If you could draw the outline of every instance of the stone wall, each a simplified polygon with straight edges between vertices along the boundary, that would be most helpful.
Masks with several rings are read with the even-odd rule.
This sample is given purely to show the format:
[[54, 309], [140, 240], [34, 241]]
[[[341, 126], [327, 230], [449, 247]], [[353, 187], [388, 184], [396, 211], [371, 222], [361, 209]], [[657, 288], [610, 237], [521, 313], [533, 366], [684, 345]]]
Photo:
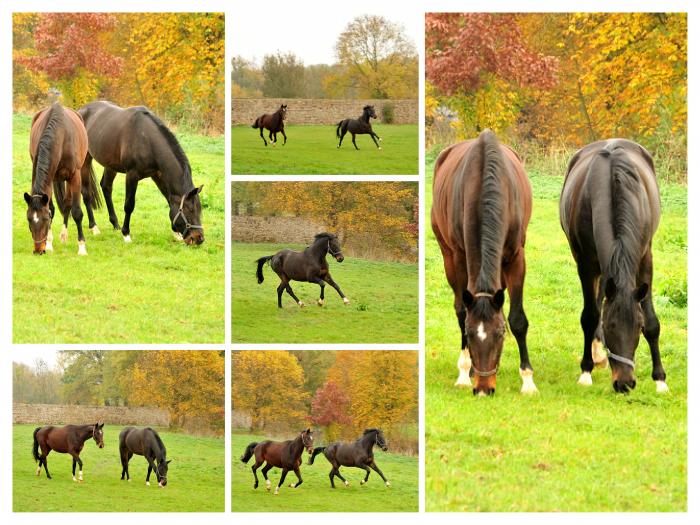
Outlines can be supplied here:
[[306, 218], [282, 217], [238, 216], [233, 215], [231, 221], [231, 233], [233, 241], [252, 243], [287, 243], [310, 244], [315, 234], [326, 230], [323, 224]]
[[13, 424], [55, 425], [105, 423], [109, 425], [129, 425], [166, 427], [170, 424], [168, 411], [153, 407], [123, 407], [68, 405], [36, 404], [29, 404], [13, 403]]
[[382, 121], [382, 106], [393, 103], [394, 109], [394, 124], [418, 124], [418, 101], [413, 99], [388, 100], [370, 99], [349, 100], [344, 99], [232, 99], [232, 125], [252, 125], [256, 119], [263, 114], [275, 112], [281, 104], [288, 104], [288, 110], [286, 123], [292, 125], [335, 125], [340, 121], [347, 118], [358, 118], [362, 113], [362, 108], [369, 104], [374, 105], [377, 115], [377, 123]]

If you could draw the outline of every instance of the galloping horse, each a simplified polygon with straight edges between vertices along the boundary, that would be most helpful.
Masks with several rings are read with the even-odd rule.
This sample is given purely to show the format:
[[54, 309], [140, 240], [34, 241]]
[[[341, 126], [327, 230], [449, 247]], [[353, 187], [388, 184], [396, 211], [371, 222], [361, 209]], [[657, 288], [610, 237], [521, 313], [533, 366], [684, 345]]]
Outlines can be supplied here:
[[120, 432], [119, 439], [119, 445], [122, 468], [121, 479], [130, 481], [129, 470], [129, 462], [132, 456], [135, 454], [144, 456], [148, 464], [146, 479], [146, 485], [150, 486], [150, 476], [152, 471], [156, 474], [159, 487], [165, 487], [167, 483], [168, 466], [171, 460], [166, 460], [166, 448], [157, 432], [151, 428], [138, 429], [134, 427], [126, 427]]
[[501, 145], [491, 130], [486, 130], [476, 139], [459, 143], [443, 150], [436, 161], [431, 216], [432, 227], [441, 250], [447, 279], [454, 292], [454, 305], [461, 337], [461, 352], [458, 362], [459, 375], [456, 386], [471, 386], [470, 374], [475, 376], [474, 395], [494, 394], [506, 327], [502, 309], [507, 289], [511, 300], [508, 321], [519, 346], [522, 393], [536, 392], [526, 341], [528, 323], [523, 307], [523, 290], [525, 274], [525, 239], [532, 206], [531, 188], [518, 155], [508, 147]]
[[199, 195], [203, 186], [194, 187], [189, 161], [174, 135], [158, 117], [145, 107], [122, 108], [106, 101], [97, 101], [84, 106], [78, 111], [85, 122], [88, 138], [88, 155], [83, 167], [83, 171], [91, 171], [93, 158], [105, 168], [101, 184], [109, 214], [109, 219], [115, 230], [120, 228], [112, 198], [113, 182], [118, 172], [126, 174], [125, 217], [121, 230], [125, 242], [131, 242], [130, 231], [130, 219], [135, 207], [135, 199], [138, 182], [150, 176], [169, 204], [171, 226], [176, 238], [184, 240], [188, 245], [200, 244], [205, 240], [200, 220], [201, 206]]
[[[592, 383], [591, 373], [595, 363], [603, 366], [610, 360], [614, 391], [624, 393], [636, 388], [634, 358], [641, 330], [649, 344], [653, 365], [652, 375], [658, 393], [668, 391], [658, 345], [660, 326], [652, 302], [652, 239], [660, 221], [660, 198], [651, 154], [640, 145], [626, 139], [611, 139], [592, 143], [578, 151], [569, 163], [560, 201], [560, 220], [576, 262], [584, 298], [581, 325], [584, 335], [584, 345], [579, 384], [588, 385]], [[603, 346], [608, 349], [606, 357]]]
[[274, 494], [279, 494], [279, 489], [283, 483], [289, 470], [293, 470], [299, 481], [295, 484], [290, 483], [289, 487], [296, 488], [301, 485], [303, 481], [300, 473], [301, 457], [305, 447], [309, 455], [313, 454], [313, 433], [309, 427], [301, 432], [295, 439], [281, 442], [272, 441], [254, 442], [249, 444], [240, 459], [243, 463], [247, 463], [254, 454], [255, 462], [252, 468], [255, 480], [254, 488], [257, 489], [259, 482], [256, 470], [266, 461], [266, 465], [261, 470], [266, 483], [266, 490], [270, 491], [271, 483], [266, 473], [273, 467], [282, 468], [282, 473]]
[[[72, 467], [73, 481], [83, 482], [83, 463], [79, 456], [86, 441], [92, 437], [100, 448], [104, 448], [103, 424], [95, 424], [93, 425], [69, 425], [62, 427], [48, 426], [38, 427], [34, 430], [32, 454], [38, 465], [35, 475], [40, 476], [42, 463], [44, 467], [47, 478], [51, 479], [48, 469], [47, 456], [53, 450], [60, 453], [68, 453], [73, 457]], [[75, 476], [76, 462], [79, 466], [79, 476], [77, 480]], [[38, 453], [41, 447], [41, 454]]]
[[67, 228], [69, 209], [78, 230], [78, 255], [87, 255], [82, 225], [83, 214], [80, 204], [81, 192], [89, 217], [89, 225], [95, 234], [99, 233], [96, 227], [92, 210], [100, 205], [99, 195], [94, 178], [88, 171], [81, 179], [81, 170], [87, 154], [88, 140], [82, 118], [74, 110], [62, 107], [58, 102], [53, 105], [36, 113], [33, 117], [30, 138], [30, 154], [32, 161], [32, 179], [31, 194], [24, 193], [24, 199], [27, 204], [27, 218], [34, 243], [34, 254], [43, 254], [47, 251], [53, 251], [53, 237], [51, 225], [55, 210], [52, 189], [64, 220], [60, 238], [63, 243], [67, 240]]
[[257, 275], [258, 284], [264, 283], [263, 266], [267, 261], [280, 278], [281, 282], [277, 289], [278, 299], [278, 307], [282, 309], [282, 294], [285, 289], [300, 307], [306, 306], [294, 293], [289, 283], [292, 280], [319, 284], [321, 291], [317, 304], [323, 307], [325, 300], [323, 295], [326, 282], [336, 290], [346, 306], [351, 303], [332, 278], [330, 274], [326, 256], [329, 252], [339, 263], [344, 260], [339, 241], [336, 235], [324, 232], [316, 235], [313, 243], [302, 252], [284, 249], [275, 254], [257, 259]]
[[377, 444], [384, 452], [389, 449], [381, 429], [372, 428], [364, 430], [363, 435], [354, 442], [350, 443], [344, 442], [335, 442], [323, 447], [315, 448], [309, 460], [309, 465], [313, 464], [314, 458], [322, 452], [332, 466], [329, 476], [332, 488], [335, 488], [334, 476], [339, 477], [346, 487], [350, 484], [340, 473], [340, 466], [356, 467], [367, 471], [364, 479], [360, 481], [361, 486], [367, 483], [370, 473], [370, 468], [379, 474], [387, 487], [391, 486], [390, 482], [376, 464], [374, 460], [373, 447]]
[[284, 130], [284, 120], [286, 119], [287, 111], [287, 105], [282, 104], [278, 110], [271, 114], [264, 114], [257, 118], [251, 127], [254, 129], [260, 129], [260, 136], [263, 140], [266, 147], [268, 144], [263, 134], [265, 129], [269, 129], [269, 138], [271, 143], [276, 147], [277, 139], [277, 133], [281, 132], [284, 138], [283, 145], [286, 145], [287, 137]]
[[338, 148], [340, 148], [344, 137], [349, 131], [352, 136], [352, 142], [356, 150], [359, 150], [356, 141], [356, 134], [369, 134], [374, 142], [378, 149], [382, 149], [376, 140], [382, 140], [372, 129], [370, 118], [378, 118], [374, 106], [368, 105], [363, 107], [363, 114], [356, 119], [346, 119], [339, 122], [336, 129], [336, 137], [339, 139]]

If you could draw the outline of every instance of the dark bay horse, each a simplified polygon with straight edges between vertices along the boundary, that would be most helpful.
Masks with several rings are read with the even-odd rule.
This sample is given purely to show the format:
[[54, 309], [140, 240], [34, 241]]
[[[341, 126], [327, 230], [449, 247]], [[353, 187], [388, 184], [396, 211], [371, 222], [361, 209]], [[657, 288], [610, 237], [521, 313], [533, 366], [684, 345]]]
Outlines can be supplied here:
[[146, 485], [150, 485], [150, 477], [152, 470], [156, 475], [159, 487], [165, 487], [167, 483], [168, 466], [171, 461], [166, 459], [166, 448], [160, 437], [156, 431], [149, 427], [140, 429], [133, 427], [126, 427], [120, 432], [119, 439], [119, 446], [122, 469], [121, 479], [130, 481], [129, 470], [129, 461], [134, 454], [144, 456], [148, 464], [146, 479]]
[[171, 228], [176, 238], [184, 240], [188, 245], [200, 244], [205, 240], [201, 223], [201, 205], [199, 195], [203, 186], [194, 187], [190, 164], [176, 137], [158, 117], [145, 107], [122, 108], [106, 101], [97, 101], [84, 106], [78, 111], [85, 122], [88, 138], [88, 155], [82, 170], [92, 170], [93, 159], [105, 167], [101, 184], [111, 223], [116, 230], [120, 228], [112, 198], [113, 182], [117, 173], [126, 173], [125, 217], [121, 230], [125, 241], [130, 243], [130, 219], [135, 207], [135, 199], [138, 182], [150, 176], [169, 204]]
[[274, 494], [279, 494], [279, 489], [282, 485], [289, 470], [293, 470], [299, 481], [295, 484], [290, 483], [289, 487], [296, 488], [301, 485], [303, 481], [300, 473], [301, 457], [305, 447], [308, 454], [313, 454], [313, 433], [309, 427], [299, 433], [295, 439], [280, 442], [272, 441], [253, 442], [249, 444], [240, 459], [243, 463], [247, 463], [255, 455], [255, 462], [252, 468], [255, 480], [254, 488], [257, 489], [259, 482], [257, 474], [257, 470], [263, 463], [267, 463], [261, 470], [266, 483], [266, 490], [270, 491], [271, 483], [267, 474], [272, 467], [282, 468], [282, 473]]
[[653, 364], [652, 376], [658, 392], [668, 392], [658, 344], [660, 325], [652, 302], [652, 239], [660, 220], [660, 200], [653, 162], [650, 153], [640, 145], [626, 139], [611, 139], [593, 143], [579, 150], [569, 163], [560, 201], [560, 220], [576, 262], [583, 293], [584, 305], [581, 317], [581, 326], [584, 333], [584, 345], [579, 384], [588, 385], [592, 383], [591, 373], [595, 363], [605, 365], [606, 358], [610, 362], [614, 391], [625, 393], [635, 388], [634, 359], [641, 331], [648, 342]]
[[24, 199], [27, 204], [27, 218], [34, 245], [34, 254], [42, 254], [53, 249], [53, 237], [51, 225], [55, 210], [54, 205], [55, 199], [63, 216], [63, 226], [60, 237], [62, 242], [67, 241], [67, 226], [69, 214], [73, 217], [78, 233], [78, 255], [87, 255], [82, 224], [83, 214], [80, 203], [81, 193], [88, 213], [90, 226], [97, 233], [92, 209], [99, 206], [100, 201], [94, 174], [86, 173], [81, 177], [81, 171], [88, 151], [88, 139], [82, 118], [73, 110], [56, 103], [35, 114], [32, 121], [30, 139], [30, 154], [32, 161], [32, 177], [31, 194], [24, 192]]
[[532, 207], [531, 188], [519, 157], [512, 149], [500, 144], [494, 133], [487, 129], [476, 139], [459, 143], [442, 151], [435, 164], [431, 223], [442, 253], [446, 277], [454, 293], [454, 305], [461, 337], [461, 352], [458, 362], [459, 375], [456, 386], [471, 386], [470, 374], [475, 376], [474, 394], [493, 394], [506, 331], [503, 309], [506, 289], [511, 300], [508, 321], [519, 346], [522, 393], [536, 393], [526, 341], [528, 321], [523, 308], [523, 292], [525, 273], [525, 238]]
[[384, 451], [388, 451], [388, 446], [381, 429], [372, 428], [364, 430], [363, 435], [354, 442], [335, 442], [323, 447], [315, 448], [309, 460], [309, 465], [313, 464], [314, 458], [322, 452], [332, 466], [329, 476], [332, 488], [335, 488], [334, 476], [339, 477], [346, 487], [350, 484], [340, 473], [340, 466], [355, 467], [365, 470], [366, 474], [359, 484], [364, 485], [368, 480], [370, 473], [370, 468], [379, 474], [387, 487], [391, 486], [390, 482], [376, 464], [374, 460], [373, 446], [378, 446]]
[[[67, 425], [63, 427], [48, 426], [38, 427], [34, 430], [32, 454], [38, 465], [35, 475], [39, 476], [43, 465], [48, 479], [52, 479], [48, 470], [47, 457], [52, 450], [61, 453], [68, 453], [73, 457], [72, 467], [73, 481], [83, 482], [83, 463], [79, 456], [86, 440], [93, 438], [100, 449], [104, 447], [103, 423], [92, 425]], [[79, 478], [75, 478], [76, 462], [79, 466]]]
[[300, 307], [306, 306], [294, 293], [289, 283], [293, 280], [318, 284], [321, 289], [317, 305], [323, 306], [325, 301], [324, 296], [324, 290], [326, 283], [333, 287], [338, 293], [346, 306], [351, 303], [332, 278], [330, 274], [326, 256], [329, 252], [339, 263], [344, 260], [339, 241], [336, 235], [326, 232], [315, 235], [314, 242], [302, 252], [284, 249], [275, 254], [257, 259], [257, 270], [256, 274], [259, 285], [264, 282], [263, 269], [264, 264], [269, 262], [271, 267], [280, 278], [281, 282], [277, 289], [278, 299], [278, 307], [282, 309], [282, 294], [285, 289]]
[[260, 130], [260, 136], [264, 142], [265, 146], [269, 145], [264, 136], [264, 130], [269, 129], [269, 139], [273, 146], [276, 146], [277, 140], [277, 133], [281, 132], [284, 139], [283, 145], [286, 145], [287, 137], [284, 128], [284, 121], [287, 115], [287, 105], [282, 104], [278, 110], [270, 114], [264, 114], [257, 118], [251, 128]]
[[340, 148], [344, 137], [348, 131], [352, 136], [352, 142], [356, 150], [359, 150], [356, 141], [356, 135], [361, 134], [369, 134], [374, 142], [378, 149], [382, 149], [378, 142], [382, 140], [373, 130], [369, 120], [378, 118], [373, 105], [364, 106], [362, 115], [356, 119], [346, 119], [339, 122], [336, 129], [336, 136], [339, 140], [337, 148]]

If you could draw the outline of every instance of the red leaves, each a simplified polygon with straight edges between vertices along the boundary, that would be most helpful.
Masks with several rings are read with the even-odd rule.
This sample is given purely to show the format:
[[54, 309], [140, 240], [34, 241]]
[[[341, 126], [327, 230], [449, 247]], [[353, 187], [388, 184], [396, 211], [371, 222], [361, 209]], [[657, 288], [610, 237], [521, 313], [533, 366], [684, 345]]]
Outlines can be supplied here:
[[327, 380], [323, 386], [317, 390], [312, 401], [311, 410], [311, 419], [314, 424], [322, 426], [328, 426], [334, 423], [345, 425], [351, 424], [352, 420], [347, 412], [350, 406], [350, 399], [340, 387], [333, 381]]

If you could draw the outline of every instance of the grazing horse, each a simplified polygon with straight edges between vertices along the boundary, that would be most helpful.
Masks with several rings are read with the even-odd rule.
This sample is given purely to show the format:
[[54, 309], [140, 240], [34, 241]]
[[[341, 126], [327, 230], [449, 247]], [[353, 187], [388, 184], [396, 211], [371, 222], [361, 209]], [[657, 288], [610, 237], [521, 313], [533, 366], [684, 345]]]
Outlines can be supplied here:
[[359, 150], [356, 141], [356, 135], [361, 134], [369, 134], [374, 142], [378, 149], [382, 149], [376, 140], [382, 140], [373, 130], [370, 121], [371, 118], [377, 118], [374, 106], [368, 105], [363, 108], [363, 114], [356, 119], [346, 119], [339, 122], [336, 129], [336, 136], [339, 140], [337, 148], [341, 147], [343, 139], [346, 133], [350, 132], [352, 136], [352, 142], [356, 150]]
[[329, 252], [339, 263], [344, 260], [339, 241], [336, 235], [324, 232], [316, 235], [313, 243], [302, 252], [284, 249], [275, 254], [257, 259], [257, 270], [256, 274], [259, 285], [264, 282], [264, 277], [262, 272], [264, 264], [269, 262], [270, 266], [280, 278], [281, 282], [277, 289], [278, 301], [278, 307], [282, 309], [282, 294], [285, 289], [300, 307], [306, 306], [294, 293], [289, 283], [293, 280], [318, 284], [321, 289], [317, 304], [322, 307], [325, 301], [324, 296], [324, 290], [326, 283], [333, 287], [338, 293], [346, 306], [351, 303], [332, 278], [330, 274], [326, 256]]
[[287, 115], [287, 105], [282, 104], [278, 110], [270, 114], [264, 114], [257, 118], [251, 127], [254, 129], [260, 129], [260, 136], [264, 142], [265, 146], [269, 145], [263, 134], [265, 129], [269, 129], [269, 139], [273, 146], [276, 146], [277, 140], [277, 133], [281, 132], [284, 138], [283, 145], [286, 145], [287, 137], [284, 130], [284, 121]]
[[82, 118], [73, 110], [55, 103], [48, 108], [42, 110], [35, 114], [32, 121], [30, 137], [30, 154], [32, 161], [32, 177], [31, 194], [24, 192], [24, 199], [27, 204], [27, 218], [34, 243], [34, 254], [43, 254], [47, 251], [53, 251], [53, 237], [51, 225], [55, 210], [52, 189], [64, 220], [60, 238], [63, 243], [67, 240], [67, 227], [69, 211], [75, 222], [78, 233], [78, 255], [87, 255], [82, 224], [83, 214], [80, 204], [81, 193], [88, 213], [90, 226], [95, 234], [99, 233], [94, 221], [93, 208], [99, 207], [100, 201], [94, 174], [86, 173], [81, 179], [81, 170], [88, 151], [88, 139]]
[[168, 466], [171, 460], [166, 460], [166, 448], [160, 437], [156, 431], [149, 427], [140, 429], [133, 427], [126, 427], [120, 432], [119, 439], [119, 446], [122, 469], [121, 479], [130, 481], [129, 470], [129, 462], [132, 456], [135, 454], [144, 456], [148, 464], [146, 479], [146, 485], [150, 487], [150, 476], [152, 471], [156, 474], [159, 487], [165, 487], [167, 483]]
[[471, 386], [470, 374], [475, 376], [474, 395], [493, 394], [506, 331], [503, 309], [506, 289], [511, 300], [508, 321], [519, 346], [522, 393], [536, 393], [526, 342], [528, 321], [523, 308], [523, 292], [525, 273], [525, 239], [532, 206], [531, 188], [519, 157], [512, 149], [500, 144], [492, 131], [486, 130], [476, 139], [459, 143], [443, 150], [436, 161], [431, 216], [432, 227], [441, 250], [447, 279], [454, 292], [454, 305], [461, 337], [461, 353], [458, 360], [459, 376], [455, 385], [462, 387]]
[[389, 449], [381, 429], [372, 428], [364, 430], [363, 435], [354, 442], [335, 442], [323, 447], [315, 448], [309, 460], [309, 465], [313, 464], [314, 458], [322, 452], [332, 466], [329, 476], [332, 488], [335, 488], [334, 476], [339, 477], [346, 487], [350, 484], [340, 473], [340, 466], [356, 467], [367, 471], [364, 479], [360, 481], [361, 486], [367, 483], [370, 473], [370, 468], [379, 474], [387, 487], [391, 486], [390, 482], [376, 464], [374, 460], [373, 447], [377, 444], [384, 452]]
[[200, 221], [201, 205], [199, 195], [203, 186], [194, 187], [190, 164], [176, 137], [158, 117], [145, 107], [122, 108], [106, 101], [97, 101], [84, 106], [78, 110], [85, 122], [88, 138], [88, 155], [83, 167], [83, 171], [91, 171], [93, 158], [105, 168], [100, 182], [109, 214], [109, 220], [115, 229], [120, 229], [112, 198], [113, 182], [118, 172], [126, 174], [126, 191], [124, 207], [125, 216], [121, 231], [125, 242], [131, 242], [130, 231], [130, 219], [135, 207], [135, 199], [138, 182], [150, 176], [169, 204], [171, 228], [177, 240], [185, 240], [187, 245], [200, 244], [204, 241], [203, 228]]
[[[34, 459], [39, 463], [35, 475], [40, 476], [42, 463], [44, 467], [47, 478], [51, 479], [48, 469], [47, 456], [53, 449], [57, 452], [70, 454], [73, 458], [72, 467], [73, 481], [83, 482], [83, 463], [79, 456], [86, 440], [93, 438], [100, 449], [104, 447], [103, 423], [92, 425], [69, 425], [62, 427], [49, 426], [37, 427], [33, 434], [33, 447], [32, 452]], [[79, 478], [75, 478], [76, 462], [79, 466]]]
[[299, 433], [295, 439], [281, 442], [271, 441], [253, 442], [249, 444], [240, 459], [243, 463], [247, 463], [251, 457], [255, 455], [255, 462], [252, 468], [255, 480], [254, 488], [257, 489], [259, 482], [256, 470], [264, 463], [267, 463], [261, 470], [266, 483], [266, 490], [270, 491], [271, 483], [267, 475], [268, 471], [274, 467], [282, 468], [282, 473], [274, 494], [279, 494], [279, 489], [282, 485], [289, 470], [293, 470], [299, 480], [296, 484], [290, 483], [289, 487], [296, 488], [301, 485], [303, 481], [300, 473], [301, 457], [305, 447], [308, 454], [313, 454], [313, 433], [309, 427]]
[[588, 385], [592, 383], [591, 373], [595, 364], [604, 366], [610, 362], [614, 391], [624, 393], [636, 387], [634, 358], [641, 331], [648, 342], [653, 364], [652, 376], [658, 393], [668, 391], [658, 345], [660, 326], [652, 301], [652, 239], [660, 221], [660, 198], [651, 154], [640, 145], [626, 139], [611, 139], [592, 143], [578, 151], [569, 163], [560, 201], [560, 221], [576, 263], [583, 293], [584, 305], [580, 321], [585, 337], [579, 384]]

